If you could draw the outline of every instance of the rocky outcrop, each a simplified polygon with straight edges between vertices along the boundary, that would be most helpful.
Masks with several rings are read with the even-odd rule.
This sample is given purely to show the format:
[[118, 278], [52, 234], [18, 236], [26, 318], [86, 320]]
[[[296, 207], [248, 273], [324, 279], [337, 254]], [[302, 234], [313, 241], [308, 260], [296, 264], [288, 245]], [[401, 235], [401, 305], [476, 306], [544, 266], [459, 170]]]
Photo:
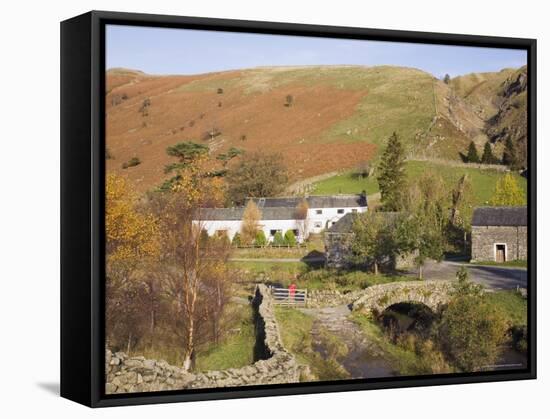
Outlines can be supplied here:
[[365, 310], [380, 313], [390, 306], [398, 303], [407, 302], [420, 303], [425, 305], [435, 312], [438, 311], [441, 306], [449, 301], [452, 285], [452, 281], [408, 281], [406, 282], [395, 282], [386, 284], [376, 285], [369, 287], [363, 291], [363, 295], [356, 300], [353, 304], [353, 310]]
[[164, 361], [153, 360], [142, 357], [130, 357], [121, 352], [113, 353], [107, 348], [106, 352], [106, 394], [137, 392], [146, 392], [168, 390], [244, 386], [250, 385], [292, 383], [298, 382], [302, 374], [307, 374], [304, 366], [299, 365], [293, 355], [288, 352], [283, 346], [275, 316], [273, 302], [268, 289], [265, 285], [259, 284], [256, 289], [253, 303], [256, 310], [257, 334], [257, 341], [255, 352], [260, 359], [253, 364], [242, 368], [238, 368], [200, 373], [189, 373], [178, 367], [171, 365]]

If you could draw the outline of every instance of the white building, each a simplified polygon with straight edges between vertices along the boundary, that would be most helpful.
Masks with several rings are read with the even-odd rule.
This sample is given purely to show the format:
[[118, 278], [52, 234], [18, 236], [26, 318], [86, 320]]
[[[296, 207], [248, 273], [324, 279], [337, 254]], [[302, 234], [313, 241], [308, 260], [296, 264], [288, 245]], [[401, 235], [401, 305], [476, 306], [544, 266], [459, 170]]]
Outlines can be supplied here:
[[[277, 198], [253, 198], [262, 214], [260, 227], [270, 242], [279, 231], [284, 235], [286, 231], [292, 229], [299, 243], [306, 239], [310, 233], [319, 233], [333, 225], [347, 213], [359, 213], [367, 211], [367, 200], [365, 195], [336, 195], [332, 196], [312, 196], [304, 198], [299, 197]], [[225, 234], [232, 240], [235, 234], [241, 230], [244, 207], [236, 207], [234, 208], [204, 208], [198, 211], [195, 223], [200, 225], [202, 229], [206, 230], [209, 236]], [[306, 219], [298, 218], [297, 208], [305, 198], [308, 209]]]

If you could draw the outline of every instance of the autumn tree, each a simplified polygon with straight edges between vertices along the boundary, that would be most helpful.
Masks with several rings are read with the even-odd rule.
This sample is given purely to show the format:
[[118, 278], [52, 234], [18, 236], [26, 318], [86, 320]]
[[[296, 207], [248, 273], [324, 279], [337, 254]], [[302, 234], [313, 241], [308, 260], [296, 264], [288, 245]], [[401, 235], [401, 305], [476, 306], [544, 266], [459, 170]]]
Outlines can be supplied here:
[[[141, 309], [153, 300], [154, 307], [149, 306], [151, 310], [155, 310], [158, 296], [158, 288], [153, 288], [143, 275], [143, 270], [156, 261], [160, 253], [159, 230], [159, 221], [153, 214], [141, 210], [138, 203], [138, 198], [126, 179], [110, 173], [106, 180], [105, 221], [106, 243], [106, 308], [107, 338], [119, 343], [124, 335], [126, 342], [126, 350], [130, 351], [132, 342], [143, 332], [141, 317], [148, 311]], [[138, 301], [143, 303], [140, 308]]]
[[287, 170], [284, 164], [282, 155], [278, 154], [266, 154], [258, 152], [244, 154], [236, 166], [228, 172], [227, 179], [229, 186], [228, 194], [231, 201], [237, 205], [243, 205], [248, 197], [263, 197], [274, 196], [283, 192], [288, 182], [288, 177]]
[[473, 194], [472, 185], [468, 174], [464, 174], [459, 180], [451, 192], [450, 210], [450, 214], [447, 232], [447, 237], [449, 244], [462, 250], [465, 251], [468, 241], [467, 236], [471, 229], [471, 222], [473, 210]]
[[[166, 284], [166, 292], [170, 298], [174, 331], [179, 338], [183, 349], [183, 368], [188, 371], [192, 366], [196, 348], [204, 337], [206, 327], [200, 327], [205, 323], [213, 320], [214, 311], [219, 314], [225, 301], [228, 288], [226, 261], [229, 254], [229, 244], [227, 240], [208, 240], [205, 244], [201, 237], [201, 233], [205, 228], [204, 221], [204, 213], [210, 207], [222, 206], [225, 198], [224, 182], [222, 178], [209, 176], [211, 162], [208, 154], [201, 151], [188, 153], [184, 151], [180, 159], [181, 165], [174, 168], [175, 174], [167, 191], [155, 193], [154, 200], [160, 217], [162, 229], [162, 251], [161, 264]], [[200, 150], [193, 145], [190, 150]]]
[[304, 241], [308, 235], [308, 231], [309, 221], [308, 217], [309, 209], [309, 205], [307, 199], [303, 198], [297, 205], [295, 209], [295, 217], [298, 229], [299, 235]]
[[241, 242], [246, 245], [250, 245], [254, 242], [256, 238], [256, 234], [259, 229], [259, 223], [261, 219], [262, 215], [260, 210], [256, 204], [253, 200], [249, 200], [244, 210], [240, 235], [241, 235]]
[[414, 259], [417, 266], [419, 279], [423, 279], [423, 268], [428, 258], [438, 261], [442, 259], [445, 247], [445, 229], [448, 222], [449, 201], [446, 187], [441, 177], [431, 172], [426, 172], [416, 183], [410, 186], [407, 196], [406, 205], [406, 210], [398, 220], [396, 231], [400, 252], [411, 253], [415, 255]]
[[376, 276], [379, 272], [379, 266], [386, 260], [391, 260], [398, 252], [397, 246], [393, 236], [393, 227], [388, 219], [396, 214], [384, 213], [372, 211], [360, 214], [356, 217], [352, 226], [353, 238], [351, 241], [351, 248], [354, 262], [360, 264], [368, 263], [373, 267], [373, 271]]
[[478, 153], [475, 143], [472, 140], [469, 145], [468, 150], [466, 157], [466, 161], [469, 163], [479, 163], [480, 159]]
[[383, 204], [383, 209], [387, 211], [400, 211], [403, 207], [403, 201], [406, 188], [405, 157], [405, 151], [395, 131], [389, 139], [381, 159], [378, 169], [378, 175], [377, 179], [381, 195], [381, 200]]
[[444, 79], [443, 77], [443, 82], [446, 84], [450, 84], [451, 80], [451, 78], [449, 74], [445, 74]]
[[494, 193], [490, 201], [490, 205], [495, 206], [521, 206], [526, 205], [526, 197], [524, 191], [519, 186], [516, 180], [512, 174], [507, 173], [499, 179], [496, 184]]

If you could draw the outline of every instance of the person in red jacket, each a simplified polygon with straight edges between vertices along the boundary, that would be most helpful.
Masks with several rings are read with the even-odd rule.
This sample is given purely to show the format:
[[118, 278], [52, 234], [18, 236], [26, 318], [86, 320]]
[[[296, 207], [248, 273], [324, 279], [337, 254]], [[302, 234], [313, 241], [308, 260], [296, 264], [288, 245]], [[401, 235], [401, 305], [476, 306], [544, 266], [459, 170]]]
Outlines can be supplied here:
[[294, 301], [296, 290], [297, 287], [296, 286], [293, 282], [289, 287], [289, 299], [292, 301]]

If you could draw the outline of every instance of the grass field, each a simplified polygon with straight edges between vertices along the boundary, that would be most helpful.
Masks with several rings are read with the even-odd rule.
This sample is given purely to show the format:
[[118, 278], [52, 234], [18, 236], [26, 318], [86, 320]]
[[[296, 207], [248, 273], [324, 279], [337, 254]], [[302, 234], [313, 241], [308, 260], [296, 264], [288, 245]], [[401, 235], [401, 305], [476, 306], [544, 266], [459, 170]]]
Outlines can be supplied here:
[[228, 318], [227, 328], [225, 330], [225, 335], [217, 345], [213, 343], [206, 348], [202, 348], [197, 352], [196, 367], [196, 371], [221, 370], [232, 368], [239, 368], [254, 363], [253, 354], [255, 342], [255, 335], [252, 309], [249, 305], [231, 304], [227, 310], [226, 318]]
[[[312, 266], [302, 262], [280, 262], [246, 261], [230, 261], [230, 265], [233, 269], [240, 270], [248, 274], [259, 277], [263, 276], [271, 282], [283, 287], [287, 287], [292, 283], [296, 284], [298, 288], [306, 288], [310, 290], [321, 290], [326, 289], [343, 291], [344, 292], [362, 289], [374, 285], [399, 281], [406, 281], [411, 279], [409, 277], [398, 275], [383, 274], [375, 275], [371, 273], [360, 270], [343, 271], [328, 269], [321, 266]], [[252, 288], [248, 287], [245, 292], [251, 292]]]
[[[441, 175], [443, 179], [450, 188], [454, 187], [462, 175], [468, 174], [472, 184], [475, 200], [475, 205], [487, 205], [493, 194], [498, 179], [505, 174], [496, 170], [461, 167], [451, 167], [441, 163], [411, 160], [407, 162], [406, 170], [410, 180], [420, 177], [424, 172], [429, 170]], [[364, 179], [355, 177], [353, 171], [351, 171], [319, 182], [315, 184], [313, 194], [318, 195], [327, 195], [343, 193], [359, 193], [364, 190], [370, 195], [379, 192], [378, 185], [375, 177]], [[520, 186], [526, 193], [527, 183], [526, 179], [514, 173], [514, 176]]]

